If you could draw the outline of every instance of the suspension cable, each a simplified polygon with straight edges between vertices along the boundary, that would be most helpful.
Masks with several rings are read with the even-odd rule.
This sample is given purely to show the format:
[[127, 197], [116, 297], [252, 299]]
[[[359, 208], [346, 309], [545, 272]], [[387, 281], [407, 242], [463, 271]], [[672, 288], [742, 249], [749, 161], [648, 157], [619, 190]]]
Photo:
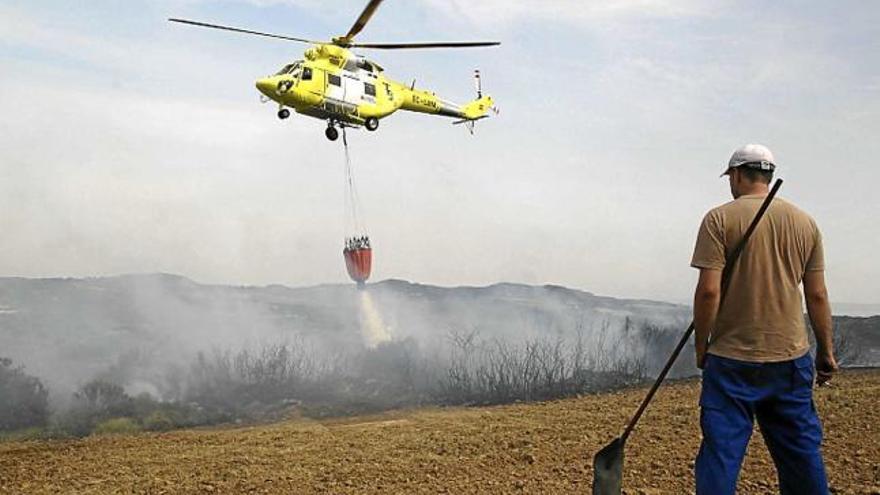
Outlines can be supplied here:
[[354, 179], [353, 169], [349, 146], [347, 139], [346, 129], [343, 125], [342, 130], [343, 146], [344, 144], [346, 193], [345, 199], [346, 203], [345, 207], [346, 223], [351, 222], [352, 231], [344, 233], [347, 235], [353, 235], [366, 234], [361, 215], [361, 207]]

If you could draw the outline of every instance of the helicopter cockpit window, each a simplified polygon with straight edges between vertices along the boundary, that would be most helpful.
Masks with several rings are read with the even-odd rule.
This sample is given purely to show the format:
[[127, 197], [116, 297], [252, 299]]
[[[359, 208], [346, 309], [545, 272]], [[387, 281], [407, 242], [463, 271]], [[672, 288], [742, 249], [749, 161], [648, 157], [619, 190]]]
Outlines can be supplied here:
[[309, 67], [303, 67], [302, 72], [301, 80], [307, 81], [312, 79], [312, 69]]
[[282, 75], [286, 74], [290, 72], [294, 69], [297, 64], [287, 64], [275, 74], [278, 75]]
[[344, 66], [344, 70], [351, 72], [356, 72], [358, 68], [358, 64], [356, 60], [354, 59], [347, 59]]

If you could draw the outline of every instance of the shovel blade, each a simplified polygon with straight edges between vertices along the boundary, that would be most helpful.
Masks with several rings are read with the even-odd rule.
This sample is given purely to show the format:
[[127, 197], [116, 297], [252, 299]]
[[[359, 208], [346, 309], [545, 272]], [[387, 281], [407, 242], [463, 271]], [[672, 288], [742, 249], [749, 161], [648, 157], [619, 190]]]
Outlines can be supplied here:
[[593, 464], [594, 470], [592, 495], [620, 495], [622, 492], [622, 471], [624, 456], [624, 442], [621, 438], [617, 438], [606, 446], [595, 455]]

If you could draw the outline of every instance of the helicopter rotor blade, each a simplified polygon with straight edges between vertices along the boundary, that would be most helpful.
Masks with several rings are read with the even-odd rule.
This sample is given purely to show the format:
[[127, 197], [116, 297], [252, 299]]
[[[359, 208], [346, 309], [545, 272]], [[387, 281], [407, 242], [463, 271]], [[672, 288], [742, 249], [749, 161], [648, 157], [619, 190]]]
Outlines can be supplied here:
[[364, 9], [358, 18], [349, 30], [347, 34], [342, 38], [346, 43], [350, 43], [353, 38], [359, 33], [361, 32], [379, 6], [382, 2], [382, 0], [371, 0]]
[[493, 41], [479, 41], [475, 42], [431, 42], [401, 43], [353, 43], [348, 46], [356, 48], [389, 49], [413, 49], [436, 48], [461, 48], [478, 47], [497, 46], [502, 43]]
[[235, 32], [273, 38], [291, 41], [313, 44], [320, 44], [324, 42], [275, 34], [267, 33], [244, 29], [196, 21], [174, 18], [169, 18], [168, 21], [179, 23], [230, 31]]

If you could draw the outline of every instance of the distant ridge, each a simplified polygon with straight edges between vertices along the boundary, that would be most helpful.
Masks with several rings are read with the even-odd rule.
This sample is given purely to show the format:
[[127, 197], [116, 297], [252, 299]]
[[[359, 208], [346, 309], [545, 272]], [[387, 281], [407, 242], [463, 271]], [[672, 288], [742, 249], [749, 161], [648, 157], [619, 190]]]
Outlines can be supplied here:
[[[392, 278], [368, 285], [364, 293], [351, 284], [327, 284], [304, 287], [203, 284], [169, 272], [80, 278], [0, 277], [0, 356], [10, 357], [53, 385], [68, 389], [114, 364], [131, 353], [172, 362], [189, 362], [194, 352], [236, 348], [265, 341], [303, 337], [333, 349], [363, 345], [361, 299], [368, 294], [386, 332], [396, 339], [410, 339], [429, 347], [447, 342], [452, 333], [477, 333], [481, 338], [509, 340], [536, 338], [571, 339], [600, 332], [616, 332], [628, 325], [650, 323], [678, 332], [692, 318], [689, 306], [651, 300], [614, 298], [552, 284], [532, 285], [502, 282], [486, 286], [439, 287]], [[842, 325], [865, 330], [865, 345], [880, 346], [880, 331], [874, 330], [880, 319], [835, 319]]]

